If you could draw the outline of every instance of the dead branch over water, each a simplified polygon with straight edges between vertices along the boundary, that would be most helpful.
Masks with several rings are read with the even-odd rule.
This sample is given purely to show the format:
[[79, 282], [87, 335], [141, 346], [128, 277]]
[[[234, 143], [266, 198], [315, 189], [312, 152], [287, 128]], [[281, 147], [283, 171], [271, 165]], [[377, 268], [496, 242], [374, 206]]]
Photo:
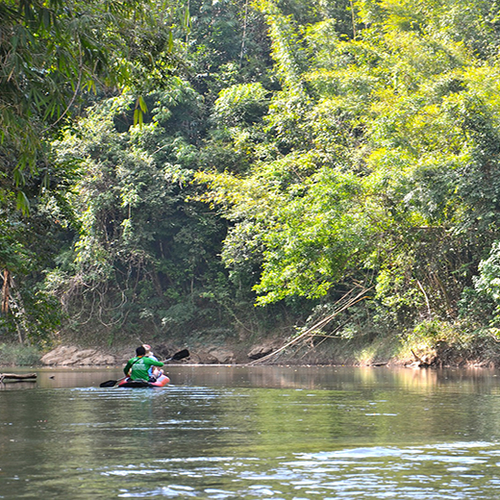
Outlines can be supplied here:
[[263, 357], [248, 363], [248, 365], [254, 365], [267, 362], [289, 348], [301, 342], [305, 342], [317, 336], [317, 331], [323, 328], [341, 313], [367, 297], [366, 294], [369, 290], [369, 288], [363, 288], [355, 295], [352, 294], [360, 288], [353, 288], [340, 299], [336, 302], [334, 312], [316, 323], [306, 331], [295, 337], [278, 349]]

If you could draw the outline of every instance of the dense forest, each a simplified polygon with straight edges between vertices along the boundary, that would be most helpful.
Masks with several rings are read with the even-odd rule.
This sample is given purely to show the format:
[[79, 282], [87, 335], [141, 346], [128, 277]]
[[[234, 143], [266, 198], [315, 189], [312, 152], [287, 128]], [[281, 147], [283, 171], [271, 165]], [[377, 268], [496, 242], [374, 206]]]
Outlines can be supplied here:
[[495, 344], [500, 337], [500, 3], [494, 0], [172, 0], [3, 0], [0, 4], [0, 260], [2, 293], [0, 341], [28, 343], [44, 347], [63, 340], [104, 346], [140, 336], [160, 341], [177, 338], [211, 342], [297, 336], [318, 324], [315, 335], [370, 343], [382, 338], [423, 340], [472, 347], [479, 341]]

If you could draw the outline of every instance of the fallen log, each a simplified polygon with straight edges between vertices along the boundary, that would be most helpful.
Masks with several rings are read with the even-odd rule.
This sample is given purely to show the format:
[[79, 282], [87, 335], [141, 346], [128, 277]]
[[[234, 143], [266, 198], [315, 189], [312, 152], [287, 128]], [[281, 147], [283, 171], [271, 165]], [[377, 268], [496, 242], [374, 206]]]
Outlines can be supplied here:
[[2, 382], [6, 379], [20, 380], [37, 378], [37, 373], [22, 374], [4, 373], [0, 373], [0, 383], [4, 383]]

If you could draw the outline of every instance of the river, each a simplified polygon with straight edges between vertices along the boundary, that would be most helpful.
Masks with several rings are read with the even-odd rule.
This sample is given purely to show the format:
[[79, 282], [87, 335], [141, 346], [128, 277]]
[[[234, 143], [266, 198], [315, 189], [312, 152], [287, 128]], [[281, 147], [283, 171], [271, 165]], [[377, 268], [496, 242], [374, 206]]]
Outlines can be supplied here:
[[99, 388], [100, 381], [121, 377], [119, 370], [78, 370], [40, 369], [36, 383], [8, 383], [0, 387], [0, 499], [112, 499], [116, 498], [273, 499], [299, 500], [352, 499], [499, 499], [500, 490], [500, 373], [488, 370], [416, 370], [410, 369], [327, 367], [239, 367], [170, 365], [171, 386], [160, 389], [127, 389]]

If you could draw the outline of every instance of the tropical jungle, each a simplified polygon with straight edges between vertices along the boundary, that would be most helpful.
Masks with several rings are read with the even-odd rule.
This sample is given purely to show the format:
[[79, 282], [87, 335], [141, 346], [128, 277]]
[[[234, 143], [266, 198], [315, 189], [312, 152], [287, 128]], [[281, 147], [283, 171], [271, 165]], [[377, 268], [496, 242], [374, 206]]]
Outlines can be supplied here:
[[290, 357], [308, 362], [374, 363], [403, 358], [424, 364], [500, 364], [500, 1], [491, 0], [4, 0], [0, 1], [0, 352], [45, 352], [62, 343], [108, 348], [145, 341], [151, 344], [250, 346], [271, 341]]

